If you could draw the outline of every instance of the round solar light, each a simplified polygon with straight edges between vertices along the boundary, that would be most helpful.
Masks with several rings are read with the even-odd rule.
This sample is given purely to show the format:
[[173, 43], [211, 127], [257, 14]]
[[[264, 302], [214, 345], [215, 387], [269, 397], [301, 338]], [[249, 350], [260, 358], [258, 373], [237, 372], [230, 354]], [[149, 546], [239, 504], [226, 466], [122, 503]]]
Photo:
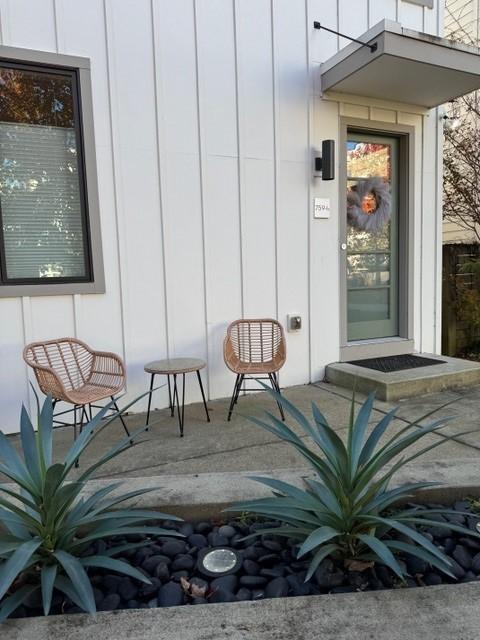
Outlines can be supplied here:
[[236, 573], [240, 568], [242, 564], [242, 556], [236, 551], [228, 547], [216, 547], [218, 548], [202, 549], [198, 555], [197, 567], [200, 572], [209, 577], [219, 577]]

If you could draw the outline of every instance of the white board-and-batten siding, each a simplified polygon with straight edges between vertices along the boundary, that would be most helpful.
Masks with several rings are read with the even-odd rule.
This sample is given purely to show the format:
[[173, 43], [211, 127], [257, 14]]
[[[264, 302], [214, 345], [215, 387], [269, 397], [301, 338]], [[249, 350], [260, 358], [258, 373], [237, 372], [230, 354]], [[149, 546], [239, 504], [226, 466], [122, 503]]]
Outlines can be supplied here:
[[[0, 0], [0, 39], [4, 45], [83, 56], [91, 60], [96, 147], [106, 294], [47, 296], [0, 299], [0, 429], [16, 432], [21, 403], [32, 401], [27, 380], [32, 379], [20, 356], [25, 342], [73, 335], [98, 348], [119, 352], [127, 364], [129, 398], [146, 391], [148, 382], [143, 363], [161, 357], [189, 355], [206, 359], [205, 383], [210, 399], [230, 395], [234, 379], [223, 363], [222, 343], [227, 323], [240, 317], [275, 317], [285, 324], [287, 313], [302, 314], [303, 330], [288, 334], [288, 361], [281, 373], [281, 386], [305, 383], [322, 377], [324, 365], [339, 358], [338, 181], [326, 182], [311, 178], [312, 148], [325, 138], [338, 139], [341, 114], [415, 125], [418, 134], [415, 191], [419, 245], [416, 249], [415, 332], [417, 349], [436, 350], [439, 338], [435, 325], [439, 298], [429, 295], [440, 287], [436, 267], [438, 226], [433, 204], [438, 196], [437, 118], [402, 111], [402, 107], [321, 100], [317, 93], [319, 64], [348, 42], [312, 28], [314, 20], [356, 37], [384, 17], [401, 21], [404, 26], [437, 34], [441, 31], [442, 14], [441, 1], [433, 10], [395, 0], [84, 0]], [[313, 197], [331, 197], [332, 215], [329, 220], [312, 220]], [[187, 386], [187, 401], [200, 400], [195, 380]], [[153, 405], [166, 406], [166, 391], [159, 391]]]

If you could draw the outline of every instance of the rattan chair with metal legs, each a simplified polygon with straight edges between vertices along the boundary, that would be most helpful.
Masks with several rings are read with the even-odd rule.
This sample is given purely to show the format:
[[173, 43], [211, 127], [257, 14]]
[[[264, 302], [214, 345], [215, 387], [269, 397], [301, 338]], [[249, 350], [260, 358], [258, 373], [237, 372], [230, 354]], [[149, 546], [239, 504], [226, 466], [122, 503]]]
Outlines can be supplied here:
[[[241, 388], [245, 379], [268, 380], [275, 391], [281, 394], [278, 377], [278, 372], [286, 361], [286, 345], [283, 327], [279, 322], [273, 319], [244, 319], [234, 321], [227, 329], [227, 334], [224, 340], [224, 360], [227, 366], [236, 376], [227, 419], [230, 421], [234, 407], [237, 403], [241, 391], [249, 391], [254, 389]], [[277, 402], [282, 421], [285, 417], [281, 403]]]
[[[92, 407], [97, 408], [95, 403], [102, 400], [110, 399], [115, 410], [119, 412], [115, 396], [124, 388], [126, 378], [124, 364], [120, 357], [113, 353], [93, 350], [85, 343], [77, 339], [68, 337], [48, 341], [31, 343], [24, 347], [23, 359], [34, 371], [39, 387], [43, 393], [52, 397], [54, 406], [60, 401], [71, 404], [74, 408], [56, 413], [54, 418], [73, 411], [74, 439], [77, 435], [77, 429], [82, 430], [83, 424], [92, 418]], [[126, 433], [131, 436], [122, 415], [119, 416]], [[73, 424], [56, 419], [54, 424], [67, 425]]]

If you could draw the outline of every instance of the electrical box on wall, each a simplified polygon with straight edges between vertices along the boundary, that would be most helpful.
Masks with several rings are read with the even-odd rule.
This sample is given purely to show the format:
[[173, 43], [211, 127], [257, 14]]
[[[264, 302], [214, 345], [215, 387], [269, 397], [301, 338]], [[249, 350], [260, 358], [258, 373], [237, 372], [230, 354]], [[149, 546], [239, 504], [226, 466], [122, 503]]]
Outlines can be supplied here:
[[319, 198], [315, 197], [314, 200], [314, 210], [313, 217], [316, 219], [326, 219], [330, 218], [330, 212], [331, 208], [330, 203], [330, 198]]
[[302, 327], [302, 317], [298, 314], [290, 314], [292, 315], [287, 315], [287, 331], [291, 332], [300, 331]]

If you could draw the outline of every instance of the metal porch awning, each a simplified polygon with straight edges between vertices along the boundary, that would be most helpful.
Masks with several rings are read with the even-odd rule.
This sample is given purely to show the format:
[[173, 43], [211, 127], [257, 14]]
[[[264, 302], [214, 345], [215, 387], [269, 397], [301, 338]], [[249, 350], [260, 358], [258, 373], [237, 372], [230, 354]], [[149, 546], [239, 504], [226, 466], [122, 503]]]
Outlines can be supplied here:
[[322, 92], [331, 91], [413, 105], [429, 109], [480, 88], [480, 49], [404, 28], [399, 23], [383, 20], [357, 39], [370, 45], [377, 43], [375, 51], [356, 43], [350, 44], [320, 66]]

